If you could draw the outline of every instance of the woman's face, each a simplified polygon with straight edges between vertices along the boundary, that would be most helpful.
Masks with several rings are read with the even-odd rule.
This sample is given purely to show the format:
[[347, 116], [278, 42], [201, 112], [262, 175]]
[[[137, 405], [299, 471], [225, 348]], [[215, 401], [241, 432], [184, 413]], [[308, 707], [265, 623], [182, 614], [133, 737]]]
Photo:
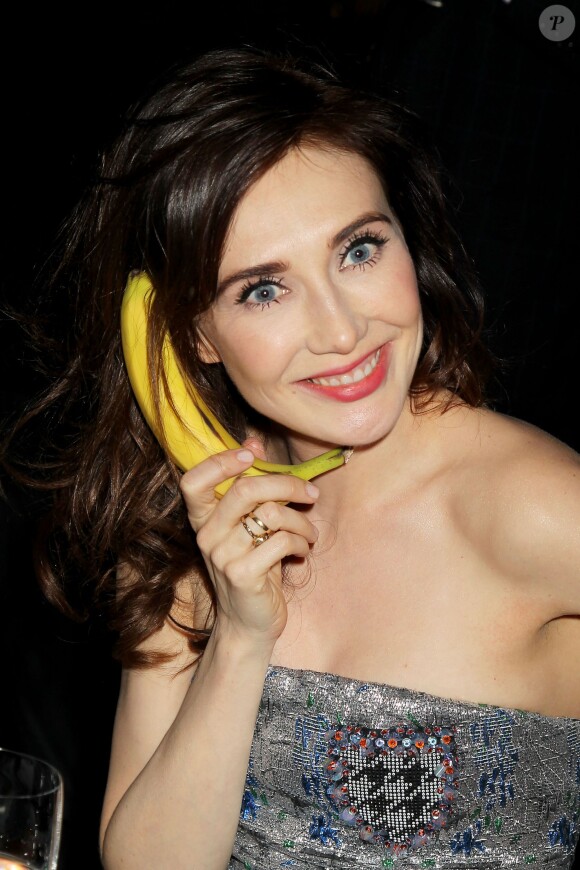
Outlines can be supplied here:
[[422, 342], [422, 322], [415, 271], [406, 244], [376, 174], [361, 157], [313, 148], [292, 151], [250, 188], [235, 212], [219, 273], [220, 295], [201, 323], [208, 361], [222, 361], [235, 386], [251, 406], [286, 429], [303, 456], [325, 444], [367, 445], [383, 437], [394, 427], [404, 408]]

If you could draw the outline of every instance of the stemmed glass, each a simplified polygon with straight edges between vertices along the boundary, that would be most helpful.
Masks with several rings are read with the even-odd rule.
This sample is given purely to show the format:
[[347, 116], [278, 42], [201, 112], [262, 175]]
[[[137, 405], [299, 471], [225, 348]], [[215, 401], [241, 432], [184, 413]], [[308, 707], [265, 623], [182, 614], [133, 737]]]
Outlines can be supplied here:
[[28, 755], [0, 748], [0, 870], [57, 870], [57, 864], [62, 821], [63, 801], [63, 787], [61, 774], [55, 768], [46, 762]]

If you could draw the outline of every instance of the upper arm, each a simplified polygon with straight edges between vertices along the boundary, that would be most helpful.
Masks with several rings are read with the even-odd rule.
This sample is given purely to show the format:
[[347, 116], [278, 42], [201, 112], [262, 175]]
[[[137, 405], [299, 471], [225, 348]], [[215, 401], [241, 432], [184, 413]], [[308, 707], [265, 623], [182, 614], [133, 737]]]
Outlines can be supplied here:
[[[194, 674], [196, 663], [196, 654], [190, 650], [186, 634], [175, 628], [169, 621], [139, 646], [140, 650], [168, 653], [173, 656], [171, 661], [148, 668], [123, 670], [114, 725], [108, 777], [101, 818], [101, 843], [111, 817], [120, 801], [152, 757], [177, 716]], [[176, 617], [184, 619], [182, 609]], [[179, 595], [183, 603], [183, 586]]]
[[580, 456], [558, 442], [540, 440], [515, 457], [504, 472], [494, 530], [500, 545], [501, 557], [513, 575], [523, 579], [533, 588], [539, 591], [546, 604], [546, 620], [580, 614]]

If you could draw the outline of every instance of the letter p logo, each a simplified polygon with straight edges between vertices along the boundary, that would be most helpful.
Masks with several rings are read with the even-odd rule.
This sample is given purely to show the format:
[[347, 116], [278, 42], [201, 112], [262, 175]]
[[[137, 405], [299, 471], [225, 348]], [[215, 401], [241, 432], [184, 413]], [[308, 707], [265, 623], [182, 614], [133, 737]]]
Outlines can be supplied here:
[[546, 7], [539, 17], [539, 29], [543, 36], [551, 41], [562, 41], [568, 39], [572, 34], [575, 28], [575, 16], [568, 7], [557, 4]]

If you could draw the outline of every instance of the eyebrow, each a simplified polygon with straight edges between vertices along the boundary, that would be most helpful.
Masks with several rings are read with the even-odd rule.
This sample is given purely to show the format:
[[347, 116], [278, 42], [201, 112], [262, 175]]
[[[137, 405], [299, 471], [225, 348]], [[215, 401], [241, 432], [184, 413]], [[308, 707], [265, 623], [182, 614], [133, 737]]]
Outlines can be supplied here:
[[366, 224], [376, 222], [385, 222], [392, 226], [392, 220], [385, 214], [381, 212], [371, 212], [362, 215], [337, 233], [329, 242], [329, 248], [333, 248], [345, 241], [358, 229]]
[[[219, 295], [232, 285], [240, 281], [244, 281], [254, 277], [259, 277], [269, 274], [273, 274], [285, 271], [289, 265], [282, 261], [269, 261], [241, 270], [230, 275], [218, 284], [217, 291]], [[359, 228], [369, 223], [378, 222], [385, 222], [392, 226], [392, 218], [381, 212], [370, 212], [362, 215], [342, 229], [329, 240], [328, 245], [329, 249], [333, 249], [345, 241]]]

